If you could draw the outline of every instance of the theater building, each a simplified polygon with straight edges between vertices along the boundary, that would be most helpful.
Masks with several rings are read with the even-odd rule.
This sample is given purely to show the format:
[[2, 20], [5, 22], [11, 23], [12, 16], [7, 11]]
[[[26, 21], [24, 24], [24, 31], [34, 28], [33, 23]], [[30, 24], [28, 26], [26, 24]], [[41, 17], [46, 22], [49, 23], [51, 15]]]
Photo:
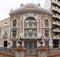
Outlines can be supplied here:
[[19, 45], [18, 42], [18, 41], [21, 36], [22, 41], [23, 39], [23, 44], [22, 45], [29, 49], [35, 49], [38, 45], [39, 47], [39, 41], [42, 37], [43, 43], [44, 41], [43, 45], [49, 48], [52, 48], [53, 47], [52, 40], [52, 28], [51, 30], [52, 26], [52, 23], [51, 12], [42, 8], [39, 3], [38, 5], [35, 4], [30, 3], [25, 5], [21, 4], [21, 5], [18, 9], [14, 10], [11, 9], [10, 13], [9, 14], [10, 16], [11, 28], [10, 32], [11, 30], [11, 39], [10, 43], [11, 47], [15, 47]]

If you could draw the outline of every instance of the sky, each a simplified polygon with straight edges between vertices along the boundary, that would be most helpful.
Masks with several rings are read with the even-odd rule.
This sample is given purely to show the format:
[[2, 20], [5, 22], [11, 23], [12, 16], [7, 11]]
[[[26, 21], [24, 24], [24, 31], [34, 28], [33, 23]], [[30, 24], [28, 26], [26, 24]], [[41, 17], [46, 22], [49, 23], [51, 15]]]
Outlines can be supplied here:
[[40, 4], [42, 8], [45, 4], [45, 1], [47, 0], [0, 0], [0, 21], [4, 19], [9, 17], [9, 13], [11, 9], [13, 10], [19, 8], [21, 4], [25, 4], [24, 5], [28, 3], [32, 3], [36, 4], [40, 3]]

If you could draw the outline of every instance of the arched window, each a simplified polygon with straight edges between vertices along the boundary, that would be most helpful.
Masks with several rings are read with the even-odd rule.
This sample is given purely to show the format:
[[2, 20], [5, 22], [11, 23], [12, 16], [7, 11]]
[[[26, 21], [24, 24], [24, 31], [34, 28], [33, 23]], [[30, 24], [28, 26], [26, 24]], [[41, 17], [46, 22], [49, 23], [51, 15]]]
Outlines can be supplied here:
[[13, 27], [16, 27], [17, 25], [17, 20], [15, 20], [17, 19], [13, 20]]
[[44, 22], [45, 27], [49, 27], [49, 23], [47, 19], [45, 19]]
[[24, 22], [24, 31], [25, 37], [37, 37], [37, 23], [36, 19], [32, 17], [28, 17]]

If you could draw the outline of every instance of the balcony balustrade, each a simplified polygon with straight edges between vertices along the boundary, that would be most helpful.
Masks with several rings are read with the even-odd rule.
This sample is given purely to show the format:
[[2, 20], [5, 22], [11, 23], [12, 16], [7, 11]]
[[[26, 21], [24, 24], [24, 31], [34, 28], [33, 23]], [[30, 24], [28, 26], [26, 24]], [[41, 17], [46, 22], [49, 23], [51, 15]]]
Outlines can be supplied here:
[[7, 34], [3, 34], [4, 39], [5, 38], [9, 36]]
[[56, 18], [56, 15], [54, 14], [51, 16], [54, 18]]
[[60, 15], [58, 14], [56, 14], [56, 19], [57, 17], [60, 21]]
[[15, 52], [15, 50], [8, 48], [4, 47], [0, 47], [0, 51], [4, 52], [8, 52], [14, 54]]
[[53, 48], [48, 50], [48, 54], [52, 54], [55, 53], [60, 52], [60, 48]]
[[18, 26], [11, 26], [11, 30], [12, 29], [18, 28]]
[[28, 23], [30, 22], [25, 22], [25, 24], [24, 28], [37, 28], [37, 26], [36, 22], [32, 22]]
[[11, 39], [17, 39], [18, 38], [17, 34], [16, 36], [12, 36]]
[[60, 6], [60, 2], [57, 0], [57, 5]]
[[54, 0], [52, 0], [52, 3], [56, 3], [56, 1]]
[[53, 32], [60, 32], [60, 28], [55, 28], [57, 29], [53, 29]]
[[38, 50], [34, 49], [29, 48], [31, 49], [26, 49], [26, 55], [37, 55], [37, 51]]
[[36, 38], [37, 37], [37, 33], [35, 33], [31, 35], [25, 33], [24, 36], [24, 37], [29, 38], [29, 37], [32, 38]]
[[58, 21], [53, 21], [53, 24], [56, 25], [60, 26], [60, 22]]
[[51, 9], [56, 11], [56, 8], [55, 7], [51, 7], [53, 8]]
[[53, 21], [53, 24], [56, 25], [57, 25], [57, 21]]
[[56, 35], [52, 37], [54, 38], [52, 39], [60, 39], [60, 35]]

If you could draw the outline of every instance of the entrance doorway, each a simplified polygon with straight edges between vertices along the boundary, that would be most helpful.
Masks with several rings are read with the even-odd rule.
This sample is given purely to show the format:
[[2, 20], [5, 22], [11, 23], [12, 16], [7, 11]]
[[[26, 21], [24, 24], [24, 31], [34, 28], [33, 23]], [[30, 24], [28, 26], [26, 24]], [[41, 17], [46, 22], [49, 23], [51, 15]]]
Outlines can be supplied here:
[[26, 49], [26, 55], [36, 55], [37, 53], [36, 49], [37, 47], [37, 41], [35, 40], [24, 40], [24, 45]]
[[7, 47], [7, 41], [4, 41], [4, 47]]

